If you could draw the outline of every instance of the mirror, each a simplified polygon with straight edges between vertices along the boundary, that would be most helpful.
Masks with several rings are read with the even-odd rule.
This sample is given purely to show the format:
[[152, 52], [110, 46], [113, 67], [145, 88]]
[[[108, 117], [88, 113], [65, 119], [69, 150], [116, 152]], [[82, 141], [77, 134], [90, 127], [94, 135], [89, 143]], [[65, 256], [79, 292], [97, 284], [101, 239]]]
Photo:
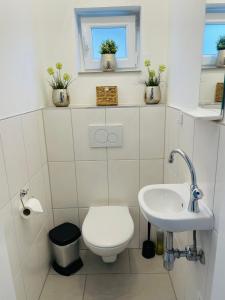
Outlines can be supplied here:
[[225, 64], [225, 0], [224, 3], [216, 4], [208, 4], [206, 7], [206, 14], [204, 34], [203, 47], [203, 53], [202, 66], [200, 86], [200, 91], [199, 104], [201, 107], [213, 109], [218, 109], [218, 114], [220, 112], [225, 94], [224, 92], [225, 84], [224, 86]]

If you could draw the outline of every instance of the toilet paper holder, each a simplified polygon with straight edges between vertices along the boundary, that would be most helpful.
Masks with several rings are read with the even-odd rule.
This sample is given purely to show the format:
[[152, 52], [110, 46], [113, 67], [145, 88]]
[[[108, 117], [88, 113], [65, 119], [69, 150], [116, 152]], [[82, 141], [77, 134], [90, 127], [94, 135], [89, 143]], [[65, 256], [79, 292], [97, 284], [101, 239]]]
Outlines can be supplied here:
[[25, 216], [29, 216], [31, 212], [30, 211], [29, 209], [25, 207], [23, 200], [24, 197], [28, 194], [29, 190], [30, 189], [22, 189], [20, 192], [20, 200], [22, 204], [23, 208], [23, 213]]

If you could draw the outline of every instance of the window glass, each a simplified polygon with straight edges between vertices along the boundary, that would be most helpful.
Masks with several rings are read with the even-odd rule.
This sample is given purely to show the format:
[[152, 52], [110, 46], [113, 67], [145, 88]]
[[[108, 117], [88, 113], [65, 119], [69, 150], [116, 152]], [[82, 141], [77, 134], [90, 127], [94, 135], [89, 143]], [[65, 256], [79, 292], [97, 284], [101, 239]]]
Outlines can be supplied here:
[[126, 35], [126, 27], [109, 27], [105, 26], [107, 27], [93, 27], [91, 28], [92, 40], [92, 55], [95, 60], [99, 60], [101, 56], [100, 53], [100, 47], [102, 42], [108, 39], [110, 39], [114, 40], [118, 47], [118, 52], [117, 50], [116, 57], [119, 58], [127, 58], [127, 54]]
[[204, 42], [204, 55], [216, 55], [217, 53], [217, 41], [218, 41], [220, 37], [225, 35], [225, 24], [207, 24], [205, 25]]

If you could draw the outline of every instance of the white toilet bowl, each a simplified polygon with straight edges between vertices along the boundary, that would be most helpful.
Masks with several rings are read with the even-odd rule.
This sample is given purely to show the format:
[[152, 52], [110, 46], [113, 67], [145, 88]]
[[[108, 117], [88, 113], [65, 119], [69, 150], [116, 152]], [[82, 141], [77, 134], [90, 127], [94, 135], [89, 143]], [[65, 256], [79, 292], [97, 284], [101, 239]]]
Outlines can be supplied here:
[[103, 261], [107, 263], [111, 263], [115, 261], [118, 254], [122, 252], [126, 248], [130, 241], [133, 235], [134, 231], [134, 224], [131, 215], [130, 215], [128, 207], [118, 206], [103, 206], [101, 207], [90, 207], [87, 215], [83, 223], [82, 228], [82, 234], [84, 242], [89, 249], [94, 253], [102, 257]]

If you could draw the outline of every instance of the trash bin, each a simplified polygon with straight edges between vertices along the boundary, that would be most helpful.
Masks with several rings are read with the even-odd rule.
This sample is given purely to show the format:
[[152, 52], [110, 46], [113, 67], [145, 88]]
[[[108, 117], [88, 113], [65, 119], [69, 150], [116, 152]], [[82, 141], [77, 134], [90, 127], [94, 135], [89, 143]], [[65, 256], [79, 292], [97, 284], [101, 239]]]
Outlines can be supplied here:
[[68, 276], [78, 271], [83, 265], [82, 261], [80, 257], [79, 248], [79, 241], [81, 234], [80, 229], [76, 225], [69, 223], [64, 223], [52, 229], [49, 233], [49, 237], [52, 247], [54, 259], [52, 266], [56, 272], [62, 275]]

